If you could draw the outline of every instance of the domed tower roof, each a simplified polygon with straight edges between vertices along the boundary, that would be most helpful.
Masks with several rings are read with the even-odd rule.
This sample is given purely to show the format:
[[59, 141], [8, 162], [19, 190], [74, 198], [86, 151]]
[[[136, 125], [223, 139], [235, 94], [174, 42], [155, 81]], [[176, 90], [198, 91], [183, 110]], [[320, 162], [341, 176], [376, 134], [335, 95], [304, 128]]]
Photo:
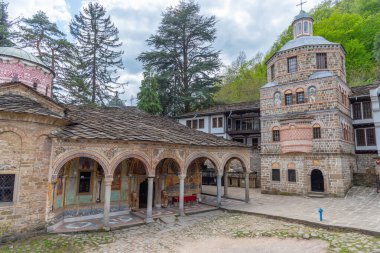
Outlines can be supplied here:
[[293, 23], [297, 21], [298, 20], [306, 18], [310, 19], [314, 20], [313, 19], [308, 13], [303, 10], [301, 10], [299, 14], [296, 16], [295, 17], [293, 21]]
[[30, 53], [18, 48], [10, 47], [0, 47], [0, 56], [4, 56], [11, 57], [27, 61], [31, 63], [33, 63], [45, 68], [52, 72], [54, 75], [54, 72], [48, 67], [37, 57]]

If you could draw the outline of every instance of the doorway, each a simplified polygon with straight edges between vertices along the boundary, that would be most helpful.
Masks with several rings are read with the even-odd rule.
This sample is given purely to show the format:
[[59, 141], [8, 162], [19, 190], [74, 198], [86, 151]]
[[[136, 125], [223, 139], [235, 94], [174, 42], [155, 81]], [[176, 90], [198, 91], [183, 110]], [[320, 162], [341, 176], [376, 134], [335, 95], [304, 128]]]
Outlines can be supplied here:
[[318, 192], [324, 192], [324, 180], [323, 175], [321, 171], [317, 169], [316, 169], [312, 171], [311, 176], [311, 191]]
[[[140, 183], [139, 194], [139, 208], [147, 208], [148, 190], [148, 179], [147, 179]], [[152, 202], [152, 206], [154, 205], [155, 187], [155, 183], [153, 183], [153, 191]]]

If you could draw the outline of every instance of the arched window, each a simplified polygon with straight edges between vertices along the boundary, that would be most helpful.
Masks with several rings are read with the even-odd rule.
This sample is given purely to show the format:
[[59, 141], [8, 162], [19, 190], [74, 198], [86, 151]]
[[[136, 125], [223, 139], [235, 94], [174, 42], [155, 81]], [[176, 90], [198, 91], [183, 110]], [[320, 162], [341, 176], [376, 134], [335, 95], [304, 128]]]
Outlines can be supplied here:
[[303, 104], [305, 101], [304, 90], [301, 88], [300, 88], [296, 90], [296, 100], [297, 104]]
[[309, 28], [308, 30], [309, 26], [308, 23], [310, 22], [304, 21], [304, 32], [305, 34], [309, 34]]
[[319, 124], [315, 124], [314, 126], [313, 124], [313, 139], [321, 139], [321, 128]]
[[279, 142], [280, 140], [280, 131], [279, 127], [273, 127], [272, 132], [272, 138], [273, 142]]
[[292, 92], [291, 90], [287, 90], [285, 93], [285, 105], [292, 105], [292, 99], [293, 101]]

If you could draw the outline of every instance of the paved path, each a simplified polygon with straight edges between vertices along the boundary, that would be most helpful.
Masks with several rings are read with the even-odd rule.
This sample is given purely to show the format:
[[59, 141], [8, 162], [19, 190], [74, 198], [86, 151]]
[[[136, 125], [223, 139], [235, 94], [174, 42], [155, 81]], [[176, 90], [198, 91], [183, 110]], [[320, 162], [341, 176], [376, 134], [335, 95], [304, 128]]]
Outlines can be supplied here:
[[[261, 194], [259, 189], [251, 189], [250, 194], [250, 203], [245, 203], [238, 201], [222, 201], [222, 208], [239, 211], [287, 218], [326, 225], [344, 227], [374, 232], [380, 235], [380, 193], [376, 193], [376, 188], [357, 187], [353, 187], [348, 193], [345, 198], [314, 198], [295, 196], [288, 196]], [[244, 199], [244, 188], [235, 188], [229, 187], [229, 197]], [[203, 186], [203, 193], [216, 194], [216, 187], [212, 186]], [[322, 222], [319, 221], [319, 215], [318, 210], [320, 207], [324, 210], [323, 214], [324, 218]], [[205, 197], [210, 203], [210, 196]]]

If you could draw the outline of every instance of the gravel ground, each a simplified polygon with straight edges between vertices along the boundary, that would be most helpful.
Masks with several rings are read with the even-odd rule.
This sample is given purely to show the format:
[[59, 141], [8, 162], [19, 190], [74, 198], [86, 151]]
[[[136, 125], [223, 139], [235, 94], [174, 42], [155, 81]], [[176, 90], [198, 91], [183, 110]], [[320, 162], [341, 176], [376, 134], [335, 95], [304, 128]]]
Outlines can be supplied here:
[[350, 233], [331, 231], [306, 226], [298, 224], [264, 218], [251, 215], [224, 213], [220, 211], [206, 213], [177, 218], [172, 217], [160, 219], [151, 224], [114, 231], [106, 232], [38, 236], [27, 240], [6, 245], [0, 248], [0, 252], [105, 252], [109, 253], [134, 252], [238, 252], [342, 252], [380, 252], [380, 238], [356, 233]]

